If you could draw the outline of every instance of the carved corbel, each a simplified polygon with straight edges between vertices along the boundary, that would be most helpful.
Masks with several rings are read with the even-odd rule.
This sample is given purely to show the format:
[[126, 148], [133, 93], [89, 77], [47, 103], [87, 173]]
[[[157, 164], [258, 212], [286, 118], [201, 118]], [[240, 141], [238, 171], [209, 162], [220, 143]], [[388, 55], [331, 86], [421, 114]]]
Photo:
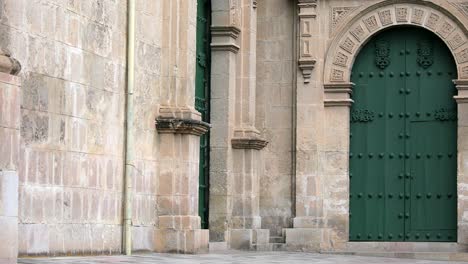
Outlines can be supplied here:
[[313, 51], [312, 42], [313, 42], [312, 35], [313, 37], [312, 30], [316, 19], [317, 13], [316, 15], [317, 0], [299, 0], [298, 4], [299, 12], [298, 16], [299, 18], [299, 45], [300, 51], [298, 64], [301, 71], [304, 79], [304, 83], [310, 83], [311, 75], [316, 63], [315, 55]]
[[0, 50], [0, 72], [7, 73], [7, 74], [16, 75], [20, 72], [21, 68], [21, 66], [19, 62], [15, 59], [11, 57], [10, 53], [2, 50]]

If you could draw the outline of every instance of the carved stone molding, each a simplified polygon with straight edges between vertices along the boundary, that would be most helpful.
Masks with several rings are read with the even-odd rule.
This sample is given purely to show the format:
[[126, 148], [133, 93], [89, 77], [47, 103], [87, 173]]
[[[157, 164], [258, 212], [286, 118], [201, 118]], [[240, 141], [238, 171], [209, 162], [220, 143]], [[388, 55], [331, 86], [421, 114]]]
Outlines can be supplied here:
[[413, 1], [407, 0], [403, 0], [396, 2], [391, 0], [382, 2], [377, 5], [360, 7], [360, 12], [348, 20], [345, 26], [338, 32], [334, 38], [326, 56], [324, 74], [323, 78], [325, 83], [350, 83], [352, 64], [360, 48], [375, 34], [388, 27], [399, 25], [410, 25], [424, 28], [438, 35], [447, 45], [456, 59], [459, 78], [468, 79], [468, 43], [465, 29], [460, 26], [464, 24], [455, 18], [447, 15], [448, 11], [444, 12], [441, 6], [431, 3], [427, 3], [419, 5]]
[[211, 49], [214, 51], [229, 51], [235, 53], [239, 51], [240, 47], [236, 44], [236, 40], [238, 37], [241, 31], [238, 27], [232, 26], [211, 26], [211, 32], [212, 38]]
[[468, 79], [457, 79], [459, 80], [454, 80], [454, 83], [458, 91], [458, 95], [454, 96], [454, 98], [458, 104], [463, 104], [468, 103]]
[[200, 136], [208, 132], [211, 127], [211, 125], [205, 122], [197, 120], [191, 119], [172, 118], [158, 117], [156, 120], [156, 128], [158, 133], [165, 134], [188, 134], [193, 135]]
[[251, 149], [260, 150], [267, 146], [269, 142], [264, 139], [258, 138], [234, 138], [231, 140], [232, 148], [235, 149]]
[[357, 9], [359, 7], [350, 7], [346, 6], [344, 7], [335, 7], [331, 8], [330, 21], [330, 36], [331, 34], [332, 36], [336, 29], [340, 26], [341, 22], [345, 20], [351, 12]]
[[325, 98], [324, 103], [325, 107], [350, 107], [354, 101], [351, 99], [352, 89], [354, 87], [354, 83], [330, 83], [324, 84]]
[[313, 43], [313, 39], [314, 35], [313, 28], [315, 27], [316, 19], [317, 13], [316, 15], [317, 1], [315, 0], [298, 0], [299, 16], [299, 48], [300, 52], [299, 57], [299, 68], [302, 72], [304, 83], [309, 83], [310, 81], [312, 70], [314, 69], [316, 61], [316, 56], [314, 50]]
[[450, 3], [454, 6], [461, 12], [466, 16], [468, 17], [468, 1], [463, 1], [461, 2], [455, 1], [451, 2]]

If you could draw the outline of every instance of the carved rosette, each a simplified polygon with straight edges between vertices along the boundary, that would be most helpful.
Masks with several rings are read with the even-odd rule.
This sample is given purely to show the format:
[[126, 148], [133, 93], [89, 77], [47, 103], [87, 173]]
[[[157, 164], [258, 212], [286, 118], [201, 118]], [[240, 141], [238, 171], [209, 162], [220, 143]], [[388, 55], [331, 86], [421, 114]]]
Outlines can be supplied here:
[[317, 13], [316, 15], [317, 0], [298, 0], [299, 16], [299, 47], [300, 51], [299, 55], [299, 59], [298, 63], [304, 79], [304, 83], [309, 83], [310, 81], [312, 72], [315, 66], [316, 60], [316, 56], [314, 52], [313, 41], [313, 28], [315, 27], [316, 19]]

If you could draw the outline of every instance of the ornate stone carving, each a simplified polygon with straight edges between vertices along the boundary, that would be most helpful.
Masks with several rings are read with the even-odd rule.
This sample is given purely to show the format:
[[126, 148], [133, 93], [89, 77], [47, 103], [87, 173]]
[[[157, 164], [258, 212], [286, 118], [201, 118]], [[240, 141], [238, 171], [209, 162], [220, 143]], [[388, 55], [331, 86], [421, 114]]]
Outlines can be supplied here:
[[424, 16], [424, 10], [418, 8], [414, 8], [412, 14], [411, 22], [415, 24], [422, 24]]
[[465, 39], [462, 34], [458, 33], [454, 34], [450, 40], [448, 42], [449, 46], [453, 49], [455, 50], [456, 49], [463, 45], [465, 43]]
[[468, 79], [468, 66], [465, 66], [461, 68], [461, 74], [460, 78], [464, 79]]
[[343, 52], [338, 52], [335, 58], [334, 63], [336, 65], [346, 67], [348, 60], [348, 56], [342, 53]]
[[313, 69], [314, 69], [316, 61], [313, 47], [312, 46], [312, 39], [314, 23], [316, 23], [316, 9], [317, 5], [316, 0], [298, 0], [299, 16], [298, 14], [300, 22], [299, 25], [300, 38], [299, 42], [300, 48], [299, 46], [300, 51], [298, 65], [302, 73], [304, 79], [304, 83], [309, 83]]
[[459, 64], [461, 64], [467, 62], [468, 62], [468, 48], [466, 48], [461, 51], [457, 53], [456, 52], [456, 57]]
[[454, 31], [455, 27], [451, 24], [446, 21], [441, 25], [441, 26], [438, 31], [438, 32], [444, 39], [446, 38]]
[[197, 120], [191, 119], [167, 118], [161, 117], [156, 118], [156, 128], [159, 133], [166, 134], [170, 133], [177, 134], [189, 134], [193, 135], [200, 136], [208, 132], [211, 127], [211, 125], [205, 122]]
[[389, 54], [390, 56], [390, 50], [388, 42], [383, 40], [381, 40], [376, 42], [375, 47], [375, 63], [377, 67], [383, 70], [384, 69], [390, 65], [390, 59]]
[[366, 34], [364, 30], [360, 24], [350, 31], [351, 35], [353, 35], [357, 40], [361, 42], [364, 38], [365, 38]]
[[428, 19], [427, 18], [426, 27], [427, 27], [431, 29], [435, 29], [437, 25], [439, 20], [440, 20], [440, 16], [434, 13], [431, 13]]
[[339, 25], [349, 14], [350, 13], [358, 7], [333, 7], [331, 10], [331, 23], [330, 33], [332, 34], [334, 31]]
[[382, 25], [385, 26], [393, 23], [392, 19], [392, 15], [390, 10], [383, 10], [385, 11], [381, 11], [377, 14], [379, 14], [379, 18]]
[[340, 46], [340, 47], [346, 51], [351, 54], [354, 52], [354, 48], [356, 44], [355, 44], [349, 37], [345, 39]]
[[427, 40], [420, 40], [418, 43], [417, 58], [417, 62], [422, 68], [426, 69], [432, 66], [434, 60], [433, 55], [433, 45], [431, 41]]
[[468, 1], [462, 2], [457, 2], [453, 1], [455, 2], [449, 2], [453, 5], [461, 12], [467, 16], [468, 16]]
[[[406, 4], [401, 1], [386, 1], [386, 3], [359, 15], [353, 22], [348, 25], [336, 36], [328, 50], [324, 67], [325, 66], [323, 79], [325, 83], [344, 83], [349, 82], [350, 72], [352, 65], [353, 59], [356, 55], [359, 46], [366, 42], [371, 34], [392, 25], [413, 24], [426, 29], [441, 36], [446, 38], [447, 45], [455, 55], [457, 64], [459, 78], [468, 78], [467, 70], [463, 64], [468, 63], [468, 47], [464, 47], [466, 40], [463, 29], [459, 23], [452, 18], [429, 5], [409, 3]], [[419, 52], [419, 64], [423, 67], [430, 67], [434, 60], [430, 54], [431, 49], [421, 48]], [[377, 57], [376, 63], [380, 67], [385, 68], [387, 64], [384, 56]], [[348, 58], [344, 59], [343, 54]]]
[[396, 10], [396, 21], [400, 23], [403, 22], [408, 22], [408, 10], [410, 10], [406, 7], [397, 7]]
[[335, 82], [339, 82], [344, 81], [344, 72], [343, 70], [333, 69], [331, 73], [331, 80]]
[[355, 123], [358, 122], [364, 123], [371, 122], [373, 121], [375, 117], [375, 113], [373, 111], [365, 109], [356, 109], [351, 112], [351, 122]]
[[369, 31], [372, 32], [378, 29], [377, 19], [376, 19], [375, 15], [373, 15], [367, 18], [363, 19], [363, 21]]

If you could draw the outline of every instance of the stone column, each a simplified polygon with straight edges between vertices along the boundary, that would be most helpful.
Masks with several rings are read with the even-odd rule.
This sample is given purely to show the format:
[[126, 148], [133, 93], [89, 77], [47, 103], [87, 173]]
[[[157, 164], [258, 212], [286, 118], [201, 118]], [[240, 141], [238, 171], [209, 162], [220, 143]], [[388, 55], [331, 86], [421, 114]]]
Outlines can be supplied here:
[[458, 205], [458, 229], [457, 242], [461, 244], [468, 244], [468, 220], [465, 215], [468, 210], [468, 190], [466, 187], [468, 184], [468, 79], [460, 79], [454, 81], [455, 84], [458, 91], [458, 95], [454, 97], [458, 105], [458, 136], [457, 140], [458, 158], [458, 168], [457, 183], [458, 197], [457, 201]]
[[269, 238], [269, 230], [261, 230], [261, 219], [259, 215], [259, 172], [260, 150], [265, 147], [267, 143], [260, 135], [259, 131], [255, 128], [256, 80], [256, 2], [251, 0], [213, 1], [212, 54], [212, 122], [213, 128], [211, 134], [210, 211], [210, 238], [214, 241], [225, 241], [231, 249], [255, 249], [267, 245]]
[[240, 49], [237, 59], [237, 75], [235, 106], [235, 121], [234, 136], [231, 141], [232, 147], [234, 180], [233, 191], [233, 201], [232, 224], [229, 234], [229, 247], [235, 249], [258, 249], [262, 247], [266, 247], [269, 242], [269, 230], [261, 230], [261, 218], [259, 214], [259, 177], [261, 160], [261, 150], [269, 143], [261, 137], [260, 132], [255, 128], [256, 104], [256, 54], [257, 32], [257, 15], [255, 2], [251, 0], [238, 1], [239, 5], [241, 33], [239, 37]]
[[14, 75], [20, 70], [19, 64], [13, 59], [1, 52], [0, 57], [0, 231], [0, 241], [2, 241], [0, 248], [0, 263], [16, 263], [18, 251], [18, 177], [20, 130], [20, 78]]
[[211, 57], [211, 122], [212, 128], [210, 134], [210, 189], [209, 208], [210, 212], [209, 217], [210, 240], [214, 242], [226, 242], [226, 232], [231, 227], [231, 222], [233, 203], [232, 197], [233, 173], [233, 166], [231, 140], [233, 136], [234, 124], [236, 77], [236, 58], [239, 48], [237, 41], [240, 31], [239, 27], [236, 26], [235, 17], [232, 11], [228, 9], [230, 2], [229, 0], [216, 0], [212, 2], [212, 41], [211, 46], [212, 50]]
[[155, 252], [193, 253], [208, 251], [208, 230], [201, 229], [201, 222], [198, 213], [199, 194], [198, 193], [200, 136], [208, 131], [210, 125], [201, 121], [201, 115], [194, 109], [195, 99], [195, 88], [196, 32], [197, 0], [185, 0], [181, 1], [162, 1], [164, 19], [162, 46], [161, 85], [164, 89], [165, 93], [161, 95], [161, 103], [156, 121], [156, 127], [159, 134], [158, 140], [159, 148], [159, 178], [157, 204], [158, 222], [155, 232]]

